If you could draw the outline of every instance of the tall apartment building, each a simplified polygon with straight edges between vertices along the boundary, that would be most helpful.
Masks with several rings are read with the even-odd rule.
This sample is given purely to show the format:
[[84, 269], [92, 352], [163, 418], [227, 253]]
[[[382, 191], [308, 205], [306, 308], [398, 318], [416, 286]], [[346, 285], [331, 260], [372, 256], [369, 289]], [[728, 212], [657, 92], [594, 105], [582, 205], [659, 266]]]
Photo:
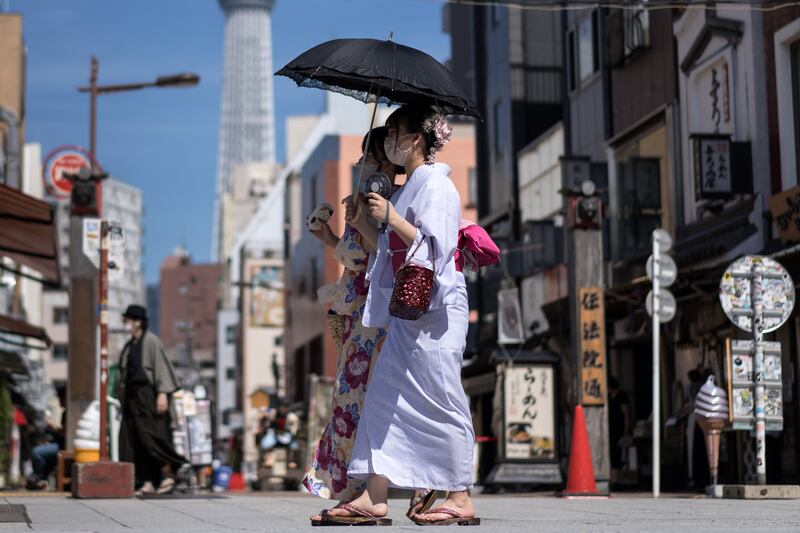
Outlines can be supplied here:
[[222, 268], [218, 264], [194, 264], [186, 251], [178, 247], [172, 256], [166, 258], [162, 263], [160, 271], [159, 306], [159, 335], [170, 358], [176, 366], [185, 369], [191, 382], [201, 378], [207, 378], [212, 381], [215, 373], [215, 361], [217, 316]]

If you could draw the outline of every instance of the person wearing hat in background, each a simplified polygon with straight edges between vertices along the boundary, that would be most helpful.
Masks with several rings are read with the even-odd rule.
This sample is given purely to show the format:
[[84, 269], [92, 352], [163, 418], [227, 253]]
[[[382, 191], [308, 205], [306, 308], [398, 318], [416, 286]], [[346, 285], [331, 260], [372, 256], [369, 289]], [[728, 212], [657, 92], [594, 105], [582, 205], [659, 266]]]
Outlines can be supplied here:
[[141, 305], [130, 305], [123, 315], [126, 332], [130, 334], [130, 338], [121, 352], [119, 365], [120, 373], [117, 389], [117, 397], [122, 405], [122, 422], [120, 432], [120, 457], [122, 461], [132, 462], [135, 467], [136, 486], [139, 494], [156, 493], [163, 494], [171, 492], [175, 485], [175, 473], [187, 461], [174, 450], [170, 425], [169, 396], [178, 389], [174, 370], [158, 337], [148, 330], [147, 310]]

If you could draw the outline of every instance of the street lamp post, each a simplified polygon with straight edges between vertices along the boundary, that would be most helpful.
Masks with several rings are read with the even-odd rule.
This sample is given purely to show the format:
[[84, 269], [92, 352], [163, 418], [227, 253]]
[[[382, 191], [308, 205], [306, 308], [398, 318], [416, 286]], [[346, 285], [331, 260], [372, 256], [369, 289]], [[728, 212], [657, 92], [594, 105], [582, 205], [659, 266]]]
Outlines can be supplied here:
[[[97, 362], [96, 329], [99, 312], [103, 311], [107, 313], [108, 303], [98, 289], [98, 273], [92, 262], [83, 255], [83, 216], [100, 217], [100, 207], [90, 210], [76, 210], [74, 203], [71, 207], [70, 230], [70, 305], [69, 340], [67, 446], [72, 446], [80, 416], [96, 396]], [[77, 88], [79, 92], [90, 94], [89, 144], [92, 180], [99, 181], [100, 175], [96, 155], [97, 95], [139, 90], [149, 87], [188, 87], [198, 85], [200, 77], [192, 72], [159, 77], [150, 82], [104, 85], [98, 85], [99, 62], [95, 56], [91, 57], [89, 86]], [[107, 394], [107, 379], [108, 357], [107, 334], [101, 337], [100, 358], [100, 386], [101, 418], [105, 420], [105, 406]], [[105, 434], [101, 432], [101, 440], [105, 441]], [[98, 186], [96, 194], [101, 194]]]
[[90, 93], [90, 146], [89, 150], [92, 156], [92, 162], [93, 168], [96, 160], [96, 108], [98, 95], [139, 90], [150, 87], [187, 87], [196, 86], [200, 80], [199, 75], [192, 73], [182, 73], [157, 77], [155, 81], [134, 83], [103, 85], [97, 85], [99, 62], [96, 57], [92, 56], [91, 63], [90, 85], [86, 87], [81, 87], [77, 90], [82, 93]]

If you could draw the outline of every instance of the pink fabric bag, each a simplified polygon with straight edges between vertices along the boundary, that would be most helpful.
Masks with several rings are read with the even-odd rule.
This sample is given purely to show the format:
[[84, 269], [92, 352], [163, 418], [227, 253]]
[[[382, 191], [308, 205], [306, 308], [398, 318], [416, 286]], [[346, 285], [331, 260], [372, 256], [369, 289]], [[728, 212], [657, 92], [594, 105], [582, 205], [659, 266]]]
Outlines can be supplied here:
[[466, 269], [476, 271], [481, 267], [488, 266], [498, 263], [500, 259], [500, 250], [488, 234], [484, 228], [470, 221], [462, 219], [460, 225], [458, 243], [455, 254], [456, 270], [460, 272]]

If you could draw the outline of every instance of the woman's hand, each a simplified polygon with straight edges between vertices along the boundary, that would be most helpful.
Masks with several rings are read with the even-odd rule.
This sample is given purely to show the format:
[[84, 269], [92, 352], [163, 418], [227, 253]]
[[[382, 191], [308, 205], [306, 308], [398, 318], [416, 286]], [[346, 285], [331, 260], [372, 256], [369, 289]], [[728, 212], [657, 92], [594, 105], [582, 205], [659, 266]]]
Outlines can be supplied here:
[[309, 232], [313, 235], [325, 245], [328, 245], [334, 247], [338, 243], [339, 239], [333, 232], [327, 222], [320, 222], [320, 229], [316, 230], [313, 230], [309, 228]]
[[384, 198], [378, 194], [373, 192], [368, 194], [368, 206], [371, 216], [381, 223], [387, 223], [391, 217], [394, 210], [394, 208], [390, 201]]
[[346, 206], [345, 220], [352, 226], [360, 231], [364, 228], [365, 224], [369, 224], [367, 216], [368, 209], [367, 205], [364, 201], [362, 195], [358, 194], [354, 202], [352, 196], [345, 198], [342, 203]]

